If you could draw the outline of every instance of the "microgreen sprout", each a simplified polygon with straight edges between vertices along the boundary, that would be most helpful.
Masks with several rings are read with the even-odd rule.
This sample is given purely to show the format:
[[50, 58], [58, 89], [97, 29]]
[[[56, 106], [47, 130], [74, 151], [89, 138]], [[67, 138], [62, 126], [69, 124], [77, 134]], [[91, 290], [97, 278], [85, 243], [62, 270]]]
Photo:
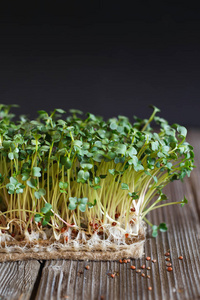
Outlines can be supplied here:
[[[124, 234], [137, 237], [141, 221], [145, 220], [152, 228], [154, 237], [159, 231], [166, 231], [167, 227], [165, 223], [158, 225], [153, 225], [145, 217], [151, 211], [169, 205], [187, 203], [187, 199], [169, 203], [162, 189], [170, 182], [178, 179], [182, 181], [185, 176], [189, 176], [194, 166], [194, 155], [192, 146], [186, 142], [187, 129], [175, 123], [171, 127], [166, 120], [157, 116], [159, 109], [153, 106], [153, 112], [149, 119], [143, 120], [135, 117], [135, 122], [131, 123], [127, 117], [121, 116], [104, 121], [101, 117], [88, 113], [85, 118], [81, 118], [82, 112], [78, 110], [70, 110], [71, 115], [67, 117], [61, 117], [66, 113], [61, 109], [56, 109], [50, 114], [43, 110], [39, 111], [39, 117], [35, 120], [29, 120], [23, 115], [18, 122], [11, 121], [14, 115], [10, 113], [11, 106], [0, 104], [0, 192], [0, 209], [6, 218], [8, 223], [13, 219], [29, 224], [41, 222], [43, 227], [50, 226], [61, 230], [62, 226], [74, 227], [78, 230], [83, 230], [89, 234], [103, 230], [109, 225], [119, 229]], [[154, 121], [159, 127], [159, 131], [154, 132], [150, 125]]]

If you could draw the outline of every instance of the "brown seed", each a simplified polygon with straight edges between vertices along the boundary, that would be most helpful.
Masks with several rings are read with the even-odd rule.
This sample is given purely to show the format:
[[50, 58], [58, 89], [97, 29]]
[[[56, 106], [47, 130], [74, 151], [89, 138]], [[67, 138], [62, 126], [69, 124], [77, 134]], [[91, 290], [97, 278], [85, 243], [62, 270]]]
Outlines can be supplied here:
[[166, 255], [164, 256], [170, 256], [170, 253], [168, 252], [164, 254]]
[[112, 226], [116, 226], [117, 224], [118, 223], [114, 222], [113, 221]]
[[128, 238], [129, 234], [127, 232], [125, 235], [125, 238]]
[[127, 262], [130, 263], [130, 259], [127, 259]]
[[170, 258], [167, 258], [164, 260], [169, 261], [170, 261]]
[[167, 267], [171, 267], [173, 265], [171, 263], [167, 263], [166, 265]]
[[145, 267], [147, 266], [143, 265], [142, 264], [141, 269], [145, 269]]
[[142, 271], [139, 269], [135, 271], [138, 273], [140, 273]]
[[148, 280], [150, 277], [148, 274], [147, 276]]
[[103, 300], [105, 299], [104, 296], [101, 296], [100, 299]]
[[167, 271], [171, 272], [173, 270], [172, 267], [168, 267], [167, 270]]
[[146, 257], [146, 260], [149, 261], [152, 259], [150, 257]]
[[152, 287], [148, 287], [148, 290], [151, 291], [152, 289]]
[[131, 212], [135, 212], [135, 208], [131, 208]]
[[127, 260], [125, 259], [122, 261], [125, 263], [127, 263]]
[[111, 277], [114, 278], [115, 276], [115, 274], [111, 274]]
[[151, 268], [152, 267], [147, 267], [147, 270], [150, 270]]
[[140, 275], [143, 277], [145, 277], [145, 274], [143, 273]]
[[65, 237], [65, 241], [68, 242], [68, 237]]
[[155, 263], [156, 263], [156, 259], [153, 259], [152, 262]]
[[122, 258], [121, 260], [120, 258], [119, 263], [123, 263]]
[[11, 236], [14, 237], [15, 237], [15, 233], [12, 233]]
[[136, 267], [132, 265], [131, 266], [130, 268], [134, 270], [136, 269]]
[[177, 257], [181, 260], [183, 260], [183, 256], [181, 256]]
[[89, 267], [91, 266], [87, 265], [86, 264], [85, 269], [89, 270], [91, 268]]

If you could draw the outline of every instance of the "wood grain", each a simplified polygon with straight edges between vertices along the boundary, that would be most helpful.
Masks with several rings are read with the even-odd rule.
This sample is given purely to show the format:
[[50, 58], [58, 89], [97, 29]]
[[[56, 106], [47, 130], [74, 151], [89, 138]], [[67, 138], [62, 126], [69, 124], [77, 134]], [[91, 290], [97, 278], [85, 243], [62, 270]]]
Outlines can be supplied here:
[[0, 300], [26, 300], [30, 299], [31, 295], [40, 267], [40, 263], [37, 261], [31, 260], [33, 261], [9, 262], [0, 263]]

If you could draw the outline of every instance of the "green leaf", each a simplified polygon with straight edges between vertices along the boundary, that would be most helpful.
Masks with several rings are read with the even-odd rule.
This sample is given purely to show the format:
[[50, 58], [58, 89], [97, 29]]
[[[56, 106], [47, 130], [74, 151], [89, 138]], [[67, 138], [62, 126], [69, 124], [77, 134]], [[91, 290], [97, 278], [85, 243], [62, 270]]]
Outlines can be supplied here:
[[83, 198], [78, 198], [78, 202], [80, 202], [82, 204], [87, 204], [88, 200], [89, 199], [85, 197]]
[[114, 169], [109, 169], [109, 173], [114, 176], [116, 174], [116, 170]]
[[76, 208], [76, 204], [71, 203], [68, 205], [68, 209], [71, 210], [75, 210]]
[[12, 160], [14, 159], [14, 153], [10, 152], [8, 155], [8, 157], [11, 161]]
[[81, 212], [85, 212], [86, 208], [86, 204], [80, 204], [78, 207]]
[[137, 193], [136, 192], [130, 193], [132, 192], [129, 192], [129, 196], [133, 198], [134, 199], [138, 199], [139, 197]]
[[94, 203], [88, 202], [87, 204], [89, 208], [91, 208], [95, 206], [97, 202], [95, 198]]
[[31, 179], [27, 181], [27, 185], [32, 188], [35, 189], [36, 189], [37, 184], [37, 180], [33, 178], [31, 178]]
[[182, 126], [178, 126], [177, 129], [177, 130], [180, 134], [181, 136], [186, 137], [187, 133], [187, 129], [186, 128]]
[[121, 189], [124, 190], [129, 190], [129, 188], [128, 184], [124, 183], [121, 183]]
[[161, 232], [166, 232], [168, 228], [167, 227], [165, 223], [160, 223], [160, 225], [158, 227]]
[[184, 195], [184, 199], [181, 201], [181, 207], [183, 207], [186, 203], [187, 205], [188, 201], [186, 197]]
[[119, 154], [125, 155], [126, 149], [127, 148], [125, 144], [119, 144], [116, 148], [116, 153]]
[[113, 122], [110, 124], [110, 128], [113, 130], [116, 130], [118, 126], [115, 122]]
[[36, 177], [41, 177], [41, 168], [37, 167], [33, 167], [32, 170], [32, 175]]
[[41, 207], [41, 211], [43, 214], [47, 214], [50, 210], [51, 212], [52, 206], [50, 203], [45, 203], [45, 205], [42, 209]]
[[60, 189], [64, 190], [67, 189], [68, 185], [68, 183], [66, 182], [59, 182], [59, 185]]
[[34, 218], [35, 222], [40, 222], [42, 218], [43, 217], [39, 214], [35, 214]]
[[14, 185], [15, 185], [19, 182], [18, 181], [16, 178], [12, 177], [10, 177], [10, 183]]

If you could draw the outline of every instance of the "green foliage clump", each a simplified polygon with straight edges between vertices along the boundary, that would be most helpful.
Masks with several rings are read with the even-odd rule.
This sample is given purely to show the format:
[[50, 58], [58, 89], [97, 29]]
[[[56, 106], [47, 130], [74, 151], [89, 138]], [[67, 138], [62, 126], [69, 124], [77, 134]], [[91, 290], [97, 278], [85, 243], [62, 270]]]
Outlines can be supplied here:
[[[1, 215], [6, 216], [7, 220], [18, 219], [26, 223], [26, 230], [32, 222], [40, 223], [44, 226], [50, 226], [61, 229], [64, 225], [71, 226], [91, 232], [95, 231], [95, 224], [113, 224], [122, 228], [125, 232], [134, 233], [133, 227], [152, 210], [166, 205], [179, 203], [183, 205], [187, 200], [176, 202], [166, 202], [167, 198], [162, 189], [171, 181], [189, 176], [194, 166], [194, 155], [192, 146], [185, 141], [187, 132], [186, 128], [177, 124], [170, 126], [166, 120], [157, 116], [158, 109], [153, 106], [153, 112], [148, 120], [136, 118], [133, 125], [127, 117], [121, 116], [104, 121], [101, 117], [88, 113], [86, 118], [81, 118], [82, 112], [78, 110], [70, 110], [71, 115], [62, 119], [65, 112], [61, 109], [55, 109], [50, 115], [46, 111], [40, 110], [37, 120], [28, 120], [25, 116], [21, 116], [19, 121], [13, 122], [14, 115], [9, 113], [11, 106], [0, 104], [0, 179]], [[156, 236], [158, 229], [164, 231], [168, 228], [163, 223], [153, 227], [153, 235]], [[153, 120], [159, 127], [159, 131], [154, 132], [150, 125]]]

